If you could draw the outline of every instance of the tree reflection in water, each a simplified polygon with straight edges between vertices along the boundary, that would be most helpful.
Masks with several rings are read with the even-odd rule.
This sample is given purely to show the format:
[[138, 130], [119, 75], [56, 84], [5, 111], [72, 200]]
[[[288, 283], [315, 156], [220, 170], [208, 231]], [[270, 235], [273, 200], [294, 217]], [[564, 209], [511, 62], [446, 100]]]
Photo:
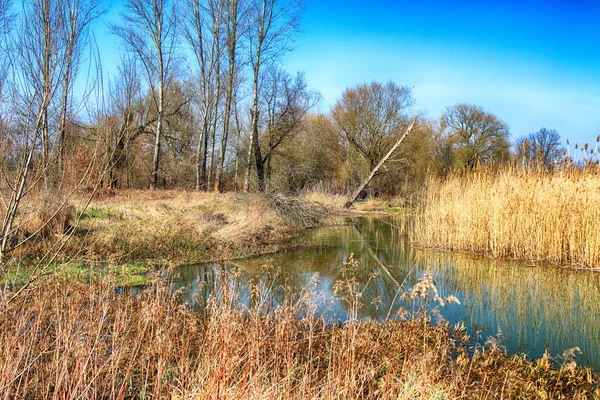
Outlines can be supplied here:
[[483, 340], [501, 330], [504, 338], [503, 344], [509, 352], [526, 352], [533, 357], [541, 357], [547, 347], [554, 357], [571, 348], [579, 347], [583, 352], [575, 358], [578, 363], [600, 369], [600, 275], [545, 266], [533, 266], [510, 261], [493, 260], [466, 255], [423, 251], [410, 247], [406, 235], [410, 222], [402, 218], [389, 219], [360, 218], [349, 220], [347, 226], [321, 228], [303, 232], [297, 241], [327, 245], [319, 248], [298, 248], [274, 255], [222, 264], [209, 264], [181, 267], [175, 275], [176, 288], [182, 290], [183, 300], [196, 308], [204, 308], [211, 293], [223, 293], [221, 274], [226, 273], [233, 279], [228, 279], [227, 289], [236, 292], [247, 306], [255, 304], [258, 296], [273, 307], [301, 296], [314, 296], [317, 312], [333, 320], [344, 321], [349, 317], [348, 303], [334, 296], [334, 286], [342, 277], [343, 265], [352, 256], [357, 262], [352, 274], [362, 286], [361, 308], [356, 311], [359, 319], [382, 320], [395, 316], [399, 309], [411, 310], [412, 304], [401, 294], [412, 289], [429, 266], [440, 296], [456, 295], [461, 304], [449, 304], [440, 310], [442, 317], [452, 324], [463, 321], [469, 332], [476, 334]]

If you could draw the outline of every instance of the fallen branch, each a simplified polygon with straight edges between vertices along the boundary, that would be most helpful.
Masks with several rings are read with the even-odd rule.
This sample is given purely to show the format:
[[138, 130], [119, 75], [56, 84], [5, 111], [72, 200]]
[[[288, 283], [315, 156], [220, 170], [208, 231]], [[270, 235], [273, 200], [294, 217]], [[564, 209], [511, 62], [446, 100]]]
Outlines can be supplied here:
[[385, 163], [389, 158], [397, 149], [407, 136], [410, 134], [415, 123], [415, 120], [413, 120], [405, 132], [394, 145], [390, 150], [380, 161], [373, 169], [367, 178], [363, 182], [353, 196], [349, 201], [345, 203], [344, 208], [350, 208], [354, 202], [358, 199], [360, 195], [371, 181], [377, 173], [378, 171]]

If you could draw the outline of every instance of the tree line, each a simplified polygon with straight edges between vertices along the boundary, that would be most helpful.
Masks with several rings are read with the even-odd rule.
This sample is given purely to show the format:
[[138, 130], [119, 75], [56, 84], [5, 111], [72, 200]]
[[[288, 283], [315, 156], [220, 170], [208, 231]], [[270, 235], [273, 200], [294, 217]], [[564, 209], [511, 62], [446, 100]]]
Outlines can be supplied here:
[[[500, 118], [478, 106], [464, 103], [450, 107], [436, 120], [415, 109], [413, 89], [396, 83], [368, 83], [348, 88], [325, 115], [314, 113], [320, 94], [308, 87], [303, 73], [284, 70], [280, 58], [292, 49], [303, 7], [302, 0], [126, 0], [119, 20], [104, 28], [119, 38], [123, 50], [116, 75], [107, 81], [102, 73], [102, 59], [91, 28], [105, 10], [100, 0], [24, 0], [20, 9], [6, 0], [0, 0], [0, 87], [2, 98], [0, 110], [0, 142], [2, 158], [2, 193], [8, 210], [17, 210], [21, 198], [34, 186], [61, 192], [88, 185], [104, 188], [184, 188], [215, 191], [296, 191], [315, 186], [348, 193], [356, 189], [394, 145], [410, 124], [412, 132], [376, 173], [369, 189], [375, 193], [406, 194], [419, 187], [428, 174], [445, 175], [451, 171], [520, 160], [528, 167], [554, 168], [569, 156], [556, 131], [544, 129], [510, 142], [510, 129]], [[598, 148], [585, 147], [588, 160]]]

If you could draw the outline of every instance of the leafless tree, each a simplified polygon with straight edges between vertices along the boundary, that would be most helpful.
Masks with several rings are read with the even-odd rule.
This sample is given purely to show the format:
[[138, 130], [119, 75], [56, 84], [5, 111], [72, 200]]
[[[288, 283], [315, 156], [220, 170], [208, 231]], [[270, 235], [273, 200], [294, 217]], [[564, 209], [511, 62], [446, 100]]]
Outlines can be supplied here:
[[371, 170], [375, 167], [397, 139], [399, 133], [405, 130], [412, 119], [410, 114], [412, 109], [413, 101], [412, 91], [407, 87], [390, 82], [384, 85], [374, 82], [370, 84], [360, 85], [354, 88], [347, 89], [332, 108], [331, 115], [339, 130], [341, 137], [349, 143], [351, 147], [364, 157], [367, 161]]
[[414, 114], [414, 103], [412, 92], [409, 88], [390, 82], [384, 85], [374, 82], [367, 85], [362, 85], [346, 90], [339, 101], [333, 107], [331, 114], [341, 137], [368, 162], [370, 172], [347, 203], [345, 207], [350, 207], [359, 197], [369, 184], [412, 131], [416, 121]]
[[236, 55], [237, 56], [240, 39], [246, 16], [245, 3], [239, 0], [227, 0], [226, 35], [226, 44], [228, 59], [228, 71], [224, 110], [223, 111], [223, 131], [221, 139], [221, 145], [217, 167], [214, 191], [222, 191], [222, 179], [225, 160], [230, 123], [230, 119], [236, 81], [237, 63]]
[[[15, 14], [11, 12], [12, 6], [12, 0], [0, 0], [0, 101], [4, 93], [4, 84], [7, 78], [9, 72], [10, 58], [10, 41], [9, 34], [12, 32]], [[0, 113], [0, 123], [1, 121], [1, 115]], [[2, 112], [1, 108], [0, 112]]]
[[250, 7], [250, 14], [248, 35], [250, 62], [252, 70], [252, 82], [253, 94], [251, 112], [251, 143], [249, 147], [244, 188], [245, 192], [249, 190], [252, 156], [254, 152], [259, 180], [259, 191], [265, 191], [264, 179], [260, 179], [264, 174], [259, 145], [260, 81], [262, 67], [266, 64], [270, 64], [290, 48], [291, 34], [297, 30], [302, 9], [304, 4], [303, 0], [252, 0]]
[[[88, 4], [74, 12], [75, 5], [67, 0], [31, 0], [23, 2], [18, 27], [11, 34], [13, 59], [10, 86], [11, 94], [10, 112], [12, 116], [9, 129], [13, 132], [13, 146], [16, 154], [9, 164], [3, 159], [2, 168], [7, 186], [1, 195], [5, 211], [2, 226], [0, 253], [2, 258], [16, 248], [40, 234], [62, 210], [74, 188], [62, 193], [65, 188], [49, 188], [49, 173], [54, 165], [51, 161], [52, 150], [58, 148], [55, 141], [59, 141], [67, 122], [66, 109], [63, 105], [69, 102], [67, 95], [71, 97], [72, 83], [76, 79], [79, 56], [90, 46], [82, 38], [89, 24], [97, 15], [94, 11], [95, 4]], [[41, 192], [43, 199], [57, 204], [48, 207], [39, 214], [45, 217], [41, 227], [25, 236], [19, 235], [20, 229], [28, 220], [20, 211], [23, 201], [34, 196], [36, 191]], [[82, 91], [88, 95], [95, 86], [96, 76], [87, 76], [90, 87]], [[83, 9], [92, 10], [84, 17], [75, 14]], [[76, 112], [69, 110], [71, 119], [76, 118]], [[90, 61], [92, 67], [97, 66], [95, 58]], [[41, 181], [45, 184], [43, 189], [38, 188]], [[50, 215], [46, 212], [51, 209]]]
[[155, 121], [148, 120], [148, 111], [143, 102], [137, 64], [133, 58], [123, 58], [118, 68], [118, 74], [110, 85], [109, 102], [109, 109], [107, 119], [112, 118], [108, 122], [110, 126], [108, 130], [109, 135], [108, 140], [107, 152], [111, 157], [109, 164], [109, 187], [114, 188], [121, 187], [120, 176], [124, 169], [128, 168], [129, 160], [129, 149], [131, 145], [139, 137], [145, 134], [152, 134], [150, 127]]
[[470, 169], [476, 167], [478, 163], [488, 164], [505, 160], [508, 156], [510, 147], [509, 138], [510, 133], [507, 125], [496, 116], [475, 105], [465, 104], [458, 104], [447, 109], [441, 118], [442, 129], [452, 142], [456, 153], [457, 167], [466, 167]]
[[173, 77], [177, 46], [177, 15], [174, 4], [169, 0], [127, 0], [125, 4], [126, 10], [122, 15], [122, 25], [111, 25], [111, 31], [122, 39], [128, 51], [136, 56], [145, 70], [147, 83], [150, 88], [157, 114], [155, 131], [154, 152], [152, 167], [151, 189], [155, 191], [157, 187], [162, 143], [167, 102], [166, 95], [167, 88]]
[[89, 45], [89, 26], [102, 12], [100, 5], [100, 0], [64, 0], [63, 6], [64, 31], [63, 35], [64, 45], [64, 58], [65, 62], [62, 89], [61, 110], [59, 119], [57, 148], [58, 156], [58, 173], [61, 174], [64, 169], [65, 147], [65, 140], [72, 107], [72, 93], [75, 80], [78, 74], [82, 56], [84, 51]]
[[561, 162], [565, 150], [561, 144], [561, 139], [559, 134], [556, 130], [550, 129], [542, 128], [538, 131], [521, 137], [516, 140], [515, 144], [517, 159], [523, 162], [526, 167], [532, 166], [539, 167], [550, 170]]
[[[15, 165], [13, 177], [7, 179], [11, 195], [6, 203], [6, 210], [2, 228], [1, 254], [5, 255], [13, 247], [10, 243], [16, 233], [15, 220], [22, 201], [39, 180], [43, 180], [48, 185], [48, 172], [50, 168], [51, 142], [54, 136], [52, 126], [60, 112], [55, 105], [67, 71], [66, 51], [69, 43], [67, 24], [67, 0], [30, 0], [23, 3], [19, 27], [12, 36], [13, 44], [14, 62], [13, 79], [11, 91], [14, 101], [11, 113], [19, 118], [14, 121], [18, 133], [15, 137], [15, 144], [19, 152]], [[38, 168], [34, 171], [34, 163], [38, 157], [38, 148], [40, 157]], [[30, 183], [30, 177], [32, 173], [36, 174]]]
[[187, 0], [185, 4], [186, 16], [185, 37], [193, 52], [198, 69], [199, 96], [195, 98], [197, 105], [200, 109], [200, 132], [196, 149], [196, 169], [195, 186], [197, 191], [207, 187], [207, 174], [208, 146], [210, 140], [212, 149], [210, 155], [210, 167], [214, 156], [215, 131], [217, 122], [220, 97], [220, 76], [221, 60], [224, 50], [222, 45], [223, 25], [225, 18], [225, 0]]
[[242, 135], [243, 129], [243, 117], [239, 109], [237, 100], [238, 96], [236, 90], [235, 98], [233, 104], [234, 109], [233, 112], [235, 124], [236, 140], [236, 144], [235, 149], [236, 153], [234, 171], [234, 191], [238, 192], [240, 188], [239, 186], [240, 156], [240, 143]]
[[35, 148], [39, 134], [41, 150], [41, 157], [40, 162], [46, 181], [51, 152], [52, 128], [52, 120], [56, 119], [59, 113], [57, 108], [52, 106], [59, 96], [59, 92], [66, 73], [67, 63], [65, 56], [66, 43], [65, 38], [65, 29], [64, 0], [27, 0], [23, 6], [20, 30], [13, 38], [18, 41], [15, 46], [19, 52], [16, 62], [16, 91], [20, 94], [21, 107], [28, 112], [27, 122], [34, 136], [30, 138]]
[[211, 35], [212, 30], [210, 26], [209, 7], [206, 7], [202, 1], [198, 0], [189, 0], [186, 4], [185, 13], [187, 17], [184, 33], [186, 39], [192, 50], [199, 68], [199, 79], [200, 95], [195, 97], [195, 103], [201, 108], [200, 129], [200, 134], [197, 142], [196, 153], [196, 167], [195, 186], [196, 190], [200, 190], [203, 186], [205, 180], [206, 168], [206, 153], [208, 145], [209, 113], [211, 102], [209, 94], [210, 82], [214, 73], [214, 67], [218, 50], [216, 47], [215, 37]]
[[271, 178], [272, 158], [276, 149], [287, 137], [299, 131], [302, 122], [309, 111], [319, 101], [320, 97], [318, 93], [308, 90], [303, 73], [299, 73], [293, 78], [286, 72], [273, 66], [267, 72], [262, 98], [265, 111], [265, 130], [263, 144], [260, 140], [255, 147], [259, 186], [268, 184]]

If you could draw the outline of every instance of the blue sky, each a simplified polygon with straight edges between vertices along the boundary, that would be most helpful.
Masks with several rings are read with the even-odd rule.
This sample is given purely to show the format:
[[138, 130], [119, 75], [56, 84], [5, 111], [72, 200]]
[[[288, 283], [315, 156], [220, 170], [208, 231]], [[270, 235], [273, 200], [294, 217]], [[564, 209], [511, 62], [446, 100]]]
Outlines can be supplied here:
[[466, 1], [384, 1], [338, 0], [328, 1], [308, 0], [302, 25], [303, 33], [296, 38], [296, 50], [286, 56], [287, 69], [305, 71], [309, 85], [321, 91], [323, 98], [321, 110], [326, 112], [347, 87], [374, 80], [382, 82], [390, 80], [406, 85], [414, 85], [418, 107], [427, 111], [429, 117], [437, 117], [449, 106], [462, 102], [478, 104], [497, 115], [511, 127], [513, 137], [535, 131], [544, 126], [555, 129], [565, 138], [580, 142], [593, 141], [600, 132], [600, 1]]
[[[286, 55], [283, 62], [291, 72], [304, 71], [310, 88], [321, 91], [323, 99], [319, 107], [325, 113], [347, 87], [373, 81], [385, 82], [390, 80], [403, 85], [414, 85], [418, 108], [427, 112], [428, 116], [436, 118], [448, 107], [460, 102], [477, 104], [494, 113], [510, 126], [513, 138], [545, 127], [554, 129], [573, 142], [594, 142], [600, 131], [600, 1], [462, 1], [308, 0], [303, 17], [301, 33], [295, 37], [294, 50]], [[106, 21], [118, 21], [119, 0], [109, 0], [108, 11], [97, 24], [96, 34], [101, 48], [104, 68], [110, 73], [118, 59], [118, 40], [106, 34]]]

